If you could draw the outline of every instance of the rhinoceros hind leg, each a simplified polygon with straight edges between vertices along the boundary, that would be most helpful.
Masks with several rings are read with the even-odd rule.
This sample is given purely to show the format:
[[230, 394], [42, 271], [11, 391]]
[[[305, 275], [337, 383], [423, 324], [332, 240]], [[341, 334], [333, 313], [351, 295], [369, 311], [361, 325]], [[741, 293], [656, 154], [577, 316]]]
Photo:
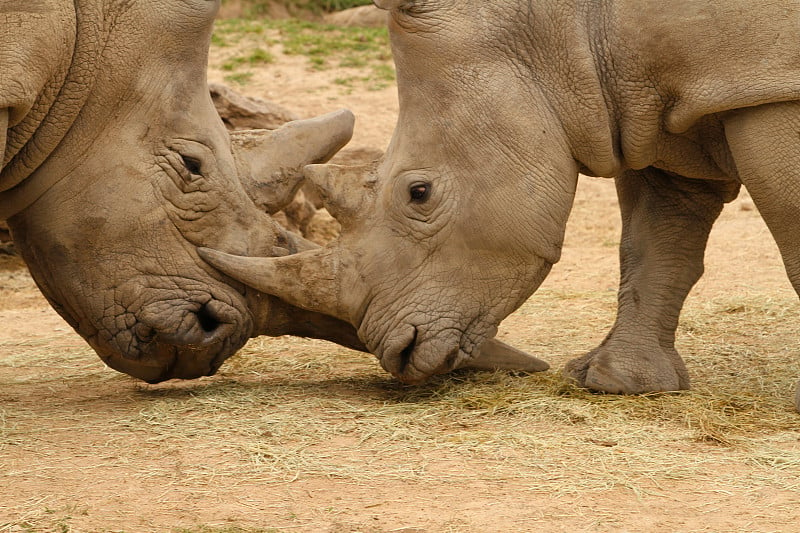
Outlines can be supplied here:
[[703, 257], [708, 235], [725, 202], [734, 199], [739, 187], [734, 182], [691, 180], [649, 167], [641, 170], [627, 172], [615, 179], [622, 213], [622, 234], [620, 246], [621, 275], [616, 323], [601, 345], [586, 355], [567, 364], [564, 374], [576, 380], [579, 385], [602, 392], [632, 394], [649, 392], [689, 389], [689, 376], [683, 361], [674, 347], [675, 334], [682, 305], [691, 288], [703, 273]]
[[[800, 295], [800, 213], [800, 131], [800, 102], [792, 101], [759, 106], [740, 110], [727, 116], [725, 120], [725, 131], [729, 146], [741, 180], [749, 192], [775, 240], [781, 253], [787, 274], [796, 292]], [[800, 384], [793, 401], [800, 412]]]

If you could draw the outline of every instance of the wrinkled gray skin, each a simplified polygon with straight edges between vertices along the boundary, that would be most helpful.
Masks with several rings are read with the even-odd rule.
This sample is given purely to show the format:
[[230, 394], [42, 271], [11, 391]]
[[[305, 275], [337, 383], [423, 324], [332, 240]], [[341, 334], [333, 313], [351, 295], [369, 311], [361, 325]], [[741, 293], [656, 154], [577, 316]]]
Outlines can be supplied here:
[[[316, 272], [332, 297], [341, 297], [340, 315], [346, 315], [389, 371], [414, 382], [470, 357], [474, 347], [535, 290], [558, 258], [579, 172], [615, 178], [622, 210], [621, 275], [618, 315], [614, 327], [599, 347], [568, 365], [566, 372], [587, 388], [616, 394], [688, 389], [687, 369], [674, 347], [675, 330], [685, 297], [702, 273], [704, 251], [709, 231], [724, 205], [745, 184], [779, 245], [791, 283], [800, 291], [800, 49], [797, 38], [800, 19], [799, 1], [587, 0], [375, 0], [387, 11], [398, 77], [400, 118], [385, 159], [374, 170], [311, 166], [306, 175], [323, 190], [329, 208], [345, 225], [341, 240], [323, 252], [302, 253], [304, 273]], [[280, 277], [292, 269], [285, 260], [269, 261], [274, 293], [312, 309], [302, 298], [278, 289]]]
[[83, 336], [110, 367], [150, 382], [211, 374], [253, 334], [293, 334], [324, 338], [363, 349], [352, 327], [335, 319], [293, 307], [223, 277], [196, 256], [196, 245], [209, 245], [240, 254], [284, 255], [314, 246], [281, 229], [264, 211], [275, 212], [291, 200], [305, 164], [325, 161], [350, 139], [354, 118], [346, 111], [292, 123], [278, 130], [237, 132], [229, 137], [210, 100], [205, 74], [211, 27], [218, 6], [216, 1], [2, 0], [0, 10], [0, 219], [7, 218], [16, 244], [40, 288], [57, 311]]

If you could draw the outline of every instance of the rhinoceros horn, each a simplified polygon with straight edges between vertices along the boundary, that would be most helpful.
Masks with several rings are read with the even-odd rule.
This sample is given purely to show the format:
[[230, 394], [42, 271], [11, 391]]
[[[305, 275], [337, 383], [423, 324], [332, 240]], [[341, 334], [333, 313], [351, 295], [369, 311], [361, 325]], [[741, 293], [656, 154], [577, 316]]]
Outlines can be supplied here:
[[[342, 277], [355, 270], [336, 249], [327, 247], [282, 257], [250, 257], [236, 256], [205, 248], [198, 248], [199, 255], [215, 268], [257, 290], [275, 296], [296, 307], [328, 315], [351, 324], [355, 321], [354, 301], [358, 301], [360, 289], [357, 279], [349, 279], [344, 284]], [[464, 364], [463, 368], [517, 370], [531, 372], [545, 371], [550, 367], [547, 362], [510, 346], [496, 339], [492, 338], [485, 341], [480, 347], [478, 355]], [[347, 293], [339, 289], [344, 286], [348, 287]]]
[[366, 165], [350, 166], [344, 166], [329, 164], [312, 164], [305, 167], [304, 172], [305, 178], [315, 186], [326, 208], [345, 230], [357, 219], [358, 213], [366, 209], [367, 204], [372, 201], [376, 179], [376, 163]]
[[314, 118], [289, 122], [275, 130], [245, 130], [230, 133], [231, 145], [239, 176], [248, 194], [257, 206], [272, 215], [290, 203], [304, 179], [303, 167], [311, 163], [323, 163], [329, 159], [351, 139], [355, 118], [349, 110], [340, 110]]
[[281, 257], [251, 257], [237, 256], [206, 248], [199, 248], [198, 253], [202, 259], [219, 270], [261, 292], [275, 296], [294, 306], [324, 314], [352, 323], [353, 319], [345, 301], [340, 296], [339, 289], [342, 285], [336, 276], [350, 269], [342, 268], [339, 254], [335, 250], [325, 247]]

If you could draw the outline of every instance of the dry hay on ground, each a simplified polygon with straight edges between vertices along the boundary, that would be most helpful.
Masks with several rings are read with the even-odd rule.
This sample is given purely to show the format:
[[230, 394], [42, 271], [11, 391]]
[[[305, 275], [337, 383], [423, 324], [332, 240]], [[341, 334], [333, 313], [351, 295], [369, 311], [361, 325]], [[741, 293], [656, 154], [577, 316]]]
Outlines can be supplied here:
[[[0, 531], [174, 531], [177, 526], [194, 532], [299, 531], [389, 531], [404, 527], [419, 531], [793, 531], [800, 515], [800, 422], [790, 403], [793, 382], [800, 373], [796, 324], [800, 308], [777, 265], [763, 268], [760, 283], [734, 276], [727, 291], [713, 271], [726, 267], [729, 251], [712, 238], [708, 275], [687, 304], [679, 332], [679, 349], [685, 354], [694, 382], [693, 391], [628, 397], [592, 394], [574, 387], [558, 374], [457, 373], [414, 388], [400, 385], [381, 371], [372, 357], [320, 342], [286, 338], [254, 340], [213, 378], [148, 386], [104, 368], [95, 355], [49, 309], [30, 303], [34, 289], [17, 270], [4, 273], [0, 317], [12, 327], [0, 343]], [[597, 180], [583, 180], [562, 263], [535, 296], [503, 324], [501, 337], [560, 366], [598, 342], [613, 319], [615, 274], [613, 187]], [[732, 205], [719, 224], [723, 233], [735, 230], [741, 244], [773, 261], [756, 218], [739, 227], [744, 212]]]

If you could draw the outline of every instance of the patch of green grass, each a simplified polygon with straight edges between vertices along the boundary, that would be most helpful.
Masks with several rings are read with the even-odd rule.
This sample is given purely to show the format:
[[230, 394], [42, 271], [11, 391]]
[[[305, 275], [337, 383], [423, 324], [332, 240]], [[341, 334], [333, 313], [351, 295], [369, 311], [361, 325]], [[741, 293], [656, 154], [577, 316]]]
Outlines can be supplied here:
[[256, 65], [260, 63], [271, 63], [276, 60], [274, 56], [262, 48], [257, 48], [251, 52], [247, 59], [251, 65]]
[[366, 85], [369, 90], [381, 90], [389, 86], [395, 79], [395, 74], [394, 70], [391, 66], [373, 65], [370, 70], [371, 74], [366, 76], [348, 76], [335, 78], [333, 83], [348, 89], [352, 89], [357, 83]]
[[354, 82], [356, 78], [352, 76], [348, 76], [350, 77], [345, 77], [335, 78], [334, 81], [335, 84], [340, 85], [346, 87], [352, 87]]
[[211, 39], [211, 45], [217, 47], [224, 47], [229, 46], [229, 43], [223, 34], [219, 33], [213, 33]]
[[395, 80], [387, 29], [383, 28], [346, 28], [293, 19], [283, 20], [266, 20], [225, 19], [217, 21], [213, 43], [221, 48], [235, 46], [239, 49], [236, 56], [226, 58], [219, 68], [232, 72], [244, 66], [253, 66], [271, 63], [275, 60], [274, 54], [281, 53], [307, 57], [311, 69], [322, 70], [333, 68], [356, 68], [369, 71], [369, 75], [360, 79], [372, 89], [382, 89]]
[[372, 0], [306, 0], [304, 3], [309, 6], [314, 7], [327, 11], [336, 11], [359, 6], [372, 4]]
[[253, 66], [267, 64], [274, 62], [275, 58], [271, 53], [261, 48], [256, 48], [244, 56], [236, 56], [229, 59], [222, 64], [221, 69], [227, 71], [232, 71], [244, 65]]
[[230, 83], [234, 83], [238, 85], [245, 85], [249, 82], [253, 75], [253, 72], [241, 72], [225, 76], [224, 79]]
[[340, 66], [344, 67], [355, 68], [359, 68], [367, 66], [367, 61], [363, 57], [357, 56], [349, 56], [340, 60]]
[[223, 42], [225, 47], [237, 43], [245, 36], [262, 36], [270, 27], [270, 21], [239, 18], [225, 19], [216, 21], [212, 38], [212, 45]]
[[393, 83], [396, 79], [396, 73], [393, 64], [374, 64], [372, 67], [372, 80], [374, 83], [371, 88], [377, 90], [383, 89]]
[[[316, 13], [337, 11], [354, 7], [372, 4], [372, 0], [285, 0], [286, 8], [304, 10]], [[241, 0], [244, 5], [246, 14], [253, 16], [257, 16], [267, 14], [269, 7], [269, 2], [266, 0]], [[223, 0], [224, 5], [228, 0]]]
[[246, 61], [252, 65], [259, 64], [273, 63], [275, 59], [274, 56], [269, 52], [261, 48], [257, 48], [250, 53], [246, 58]]
[[391, 57], [386, 28], [344, 28], [295, 20], [277, 21], [285, 53], [292, 55], [303, 55], [320, 60], [320, 64], [329, 65], [329, 60], [338, 59], [336, 66], [364, 66], [375, 61], [389, 61]]

